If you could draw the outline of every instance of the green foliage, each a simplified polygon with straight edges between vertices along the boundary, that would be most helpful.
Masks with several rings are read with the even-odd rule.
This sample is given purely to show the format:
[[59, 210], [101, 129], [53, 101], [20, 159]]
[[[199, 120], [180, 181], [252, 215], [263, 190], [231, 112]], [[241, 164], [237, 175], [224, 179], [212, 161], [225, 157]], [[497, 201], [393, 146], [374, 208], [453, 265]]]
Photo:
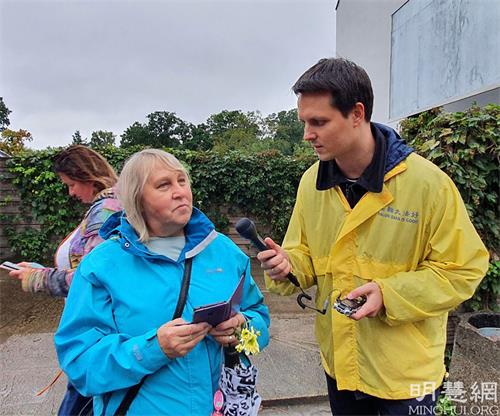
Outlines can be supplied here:
[[[277, 151], [271, 151], [254, 154], [246, 154], [234, 151], [222, 155], [214, 152], [200, 152], [176, 149], [167, 149], [187, 165], [191, 175], [194, 205], [203, 210], [221, 231], [228, 230], [228, 215], [235, 212], [250, 216], [261, 223], [269, 226], [273, 237], [279, 242], [284, 235], [294, 203], [296, 191], [301, 175], [316, 159], [313, 155], [301, 158], [294, 158], [282, 155]], [[44, 262], [53, 254], [56, 244], [81, 221], [85, 208], [67, 196], [67, 191], [53, 171], [52, 165], [55, 157], [62, 149], [48, 149], [41, 151], [30, 151], [10, 160], [8, 168], [16, 177], [14, 183], [19, 188], [25, 210], [23, 217], [32, 212], [35, 220], [41, 224], [41, 231], [28, 231], [16, 233], [13, 227], [8, 227], [8, 238], [14, 252], [30, 260]], [[122, 148], [111, 146], [104, 146], [97, 149], [119, 173], [127, 157], [142, 148], [141, 146]]]
[[25, 130], [21, 129], [16, 131], [6, 128], [1, 131], [0, 138], [0, 150], [10, 155], [15, 155], [25, 150], [26, 142], [33, 140], [32, 139], [31, 133]]
[[72, 145], [87, 145], [87, 143], [85, 139], [83, 139], [79, 130], [76, 130], [74, 134], [72, 136]]
[[474, 310], [497, 307], [496, 300], [500, 290], [498, 266], [498, 244], [500, 236], [500, 226], [498, 220], [500, 173], [499, 163], [500, 153], [500, 106], [491, 104], [483, 108], [474, 106], [465, 112], [446, 113], [439, 109], [434, 109], [404, 120], [401, 124], [402, 134], [416, 150], [420, 154], [440, 167], [453, 179], [461, 194], [473, 223], [490, 251], [493, 261], [489, 271], [472, 300], [466, 305]]
[[39, 230], [31, 228], [28, 228], [19, 233], [15, 233], [12, 228], [7, 227], [7, 231], [6, 234], [12, 246], [12, 250], [24, 259], [32, 259], [36, 262], [46, 263], [54, 253], [57, 246], [56, 242], [51, 238], [56, 236], [48, 233], [54, 230]]
[[121, 147], [128, 147], [140, 145], [159, 148], [162, 147], [168, 147], [175, 148], [181, 146], [183, 142], [188, 141], [191, 136], [190, 125], [182, 120], [173, 113], [165, 111], [157, 111], [146, 116], [148, 120], [147, 124], [143, 124], [136, 122], [125, 131], [121, 137]]
[[221, 112], [210, 116], [207, 120], [206, 126], [207, 132], [213, 145], [212, 150], [219, 153], [223, 153], [239, 150], [245, 152], [251, 151], [252, 147], [258, 144], [260, 133], [260, 129], [259, 125], [261, 121], [260, 114], [252, 112], [244, 113], [240, 111], [229, 111], [225, 110]]
[[468, 301], [466, 305], [470, 310], [477, 311], [483, 309], [490, 309], [497, 312], [500, 310], [497, 300], [500, 295], [500, 261], [491, 261], [486, 276], [482, 281], [471, 300]]
[[212, 150], [218, 153], [226, 153], [230, 151], [237, 151], [239, 150], [245, 153], [262, 150], [258, 148], [259, 142], [255, 135], [250, 131], [243, 128], [234, 128], [226, 131], [213, 139], [214, 144]]
[[144, 148], [144, 146], [137, 145], [135, 146], [124, 148], [118, 148], [114, 146], [110, 145], [105, 146], [94, 149], [99, 152], [111, 165], [115, 170], [118, 174], [120, 172], [125, 162], [130, 156]]
[[15, 175], [13, 182], [19, 190], [22, 202], [21, 207], [21, 214], [25, 223], [33, 222], [42, 224], [41, 230], [27, 229], [23, 231], [18, 231], [12, 226], [5, 226], [6, 235], [13, 251], [30, 260], [39, 261], [44, 261], [52, 256], [56, 247], [56, 243], [74, 228], [83, 214], [83, 209], [76, 201], [69, 198], [65, 188], [52, 168], [54, 155], [59, 152], [59, 148], [40, 151], [27, 151], [10, 160], [8, 164], [8, 170]]
[[[207, 151], [212, 150], [218, 153], [226, 153], [232, 151], [255, 153], [276, 150], [285, 155], [304, 154], [304, 148], [302, 143], [303, 129], [302, 123], [297, 119], [297, 109], [270, 114], [266, 119], [258, 112], [244, 112], [237, 110], [230, 111], [224, 110], [216, 114], [211, 115], [205, 122], [197, 125], [184, 121], [171, 112], [159, 111], [147, 115], [148, 122], [144, 124], [135, 121], [121, 136], [121, 147], [127, 147], [140, 145], [158, 148], [164, 147], [198, 151]], [[103, 145], [105, 143], [94, 143], [89, 144], [94, 147]], [[309, 146], [309, 151], [306, 155], [313, 154]], [[81, 141], [81, 136], [76, 138]]]
[[[290, 155], [294, 153], [294, 147], [301, 144], [303, 141], [303, 132], [304, 128], [302, 124], [298, 119], [297, 109], [286, 111], [281, 111], [277, 113], [270, 114], [265, 120], [269, 131], [268, 133], [272, 139], [276, 144], [275, 148], [280, 149], [282, 153]], [[311, 146], [306, 146], [311, 150]]]
[[452, 355], [453, 351], [453, 344], [446, 344], [445, 349], [444, 360], [446, 371], [448, 372], [450, 368]]
[[259, 117], [257, 113], [252, 112], [244, 113], [238, 110], [232, 111], [225, 110], [223, 111], [212, 115], [208, 118], [206, 123], [208, 132], [211, 137], [222, 137], [224, 134], [233, 130], [245, 130], [254, 137], [258, 136], [259, 132]]
[[0, 132], [2, 131], [10, 125], [9, 115], [12, 111], [7, 108], [3, 100], [3, 97], [0, 97]]
[[[303, 149], [301, 145], [303, 141], [303, 125], [298, 119], [296, 109], [272, 114], [264, 118], [257, 112], [226, 111], [210, 116], [206, 125], [206, 130], [212, 144], [211, 150], [220, 153], [226, 153], [230, 151], [238, 151], [246, 153], [256, 153], [277, 151], [284, 155], [294, 155], [296, 150], [300, 153]], [[313, 154], [311, 146], [307, 145], [309, 151], [308, 156]]]
[[456, 416], [456, 407], [447, 395], [443, 394], [441, 394], [438, 398], [434, 411], [435, 416], [436, 415], [449, 416]]
[[213, 141], [208, 131], [207, 124], [202, 123], [198, 125], [190, 125], [191, 132], [189, 138], [183, 142], [183, 149], [193, 150], [204, 151], [212, 149], [213, 145]]
[[97, 130], [99, 131], [96, 131], [92, 132], [89, 144], [92, 148], [100, 147], [110, 145], [114, 145], [115, 141], [115, 136], [113, 132], [109, 131]]
[[20, 129], [16, 131], [6, 128], [10, 125], [9, 114], [13, 112], [6, 107], [2, 97], [0, 97], [0, 150], [10, 155], [14, 155], [22, 152], [25, 148], [26, 142], [31, 141], [32, 137], [31, 133], [26, 130]]
[[121, 140], [120, 147], [127, 147], [139, 145], [143, 145], [144, 146], [150, 143], [154, 140], [146, 125], [144, 125], [138, 122], [134, 122], [131, 126], [129, 126], [121, 136]]
[[224, 215], [220, 208], [229, 206], [229, 214], [233, 210], [239, 210], [265, 224], [269, 224], [273, 237], [280, 241], [284, 235], [295, 200], [296, 191], [301, 175], [315, 160], [314, 156], [309, 158], [296, 159], [281, 155], [278, 151], [253, 154], [246, 154], [234, 151], [221, 155], [211, 152], [185, 152], [174, 152], [178, 158], [185, 161], [191, 168], [190, 173], [193, 184], [193, 195], [195, 205], [207, 213], [211, 219], [215, 219]]

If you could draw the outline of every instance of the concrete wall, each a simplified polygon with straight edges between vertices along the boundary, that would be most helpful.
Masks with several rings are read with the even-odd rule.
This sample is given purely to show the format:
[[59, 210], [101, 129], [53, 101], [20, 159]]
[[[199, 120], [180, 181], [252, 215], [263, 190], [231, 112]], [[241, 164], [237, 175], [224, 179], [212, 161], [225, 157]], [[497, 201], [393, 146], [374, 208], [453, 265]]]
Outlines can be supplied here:
[[336, 52], [338, 57], [343, 57], [351, 60], [363, 67], [371, 78], [375, 98], [372, 120], [385, 123], [389, 120], [390, 55], [391, 51], [391, 15], [407, 1], [405, 0], [339, 0], [336, 13]]
[[[397, 119], [480, 93], [500, 88], [500, 0], [411, 0], [393, 14], [392, 25], [391, 88], [390, 99], [390, 119]], [[461, 105], [450, 108], [462, 110], [466, 108], [465, 101]], [[487, 98], [498, 102], [498, 92]], [[476, 97], [476, 101], [484, 101], [486, 96]]]

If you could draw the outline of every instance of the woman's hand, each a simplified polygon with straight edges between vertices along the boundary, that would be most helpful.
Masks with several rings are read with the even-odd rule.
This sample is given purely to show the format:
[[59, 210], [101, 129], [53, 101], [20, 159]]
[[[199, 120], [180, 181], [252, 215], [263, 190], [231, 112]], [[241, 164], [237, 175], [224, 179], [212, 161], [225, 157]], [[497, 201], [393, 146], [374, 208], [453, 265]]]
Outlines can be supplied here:
[[237, 345], [239, 341], [238, 340], [235, 335], [235, 331], [240, 328], [244, 324], [246, 320], [244, 316], [240, 312], [234, 316], [226, 321], [222, 322], [214, 328], [210, 329], [210, 335], [219, 343], [224, 346], [231, 345]]
[[184, 356], [194, 348], [207, 334], [212, 327], [207, 323], [189, 324], [180, 317], [161, 326], [157, 331], [157, 335], [160, 346], [166, 355], [171, 359]]
[[16, 264], [22, 268], [18, 270], [13, 270], [9, 272], [9, 276], [16, 278], [20, 280], [24, 280], [26, 279], [33, 269], [28, 262], [22, 262], [20, 263]]

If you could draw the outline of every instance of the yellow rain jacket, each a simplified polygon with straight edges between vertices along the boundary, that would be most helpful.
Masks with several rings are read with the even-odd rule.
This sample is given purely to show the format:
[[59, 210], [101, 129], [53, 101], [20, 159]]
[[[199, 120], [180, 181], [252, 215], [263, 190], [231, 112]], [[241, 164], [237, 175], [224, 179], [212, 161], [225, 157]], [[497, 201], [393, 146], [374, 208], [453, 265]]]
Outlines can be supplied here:
[[[296, 203], [283, 244], [291, 260], [293, 272], [304, 289], [317, 285], [316, 307], [322, 310], [326, 297], [331, 297], [327, 315], [316, 314], [315, 334], [320, 347], [321, 358], [326, 373], [336, 379], [339, 390], [357, 390], [377, 397], [389, 399], [407, 399], [429, 393], [429, 386], [440, 387], [445, 372], [444, 355], [448, 312], [473, 295], [488, 267], [488, 253], [470, 221], [460, 195], [450, 178], [432, 163], [412, 153], [385, 174], [383, 190], [379, 193], [367, 192], [352, 210], [339, 187], [317, 192], [315, 187], [318, 169], [318, 162], [306, 171], [299, 186]], [[363, 319], [357, 322], [333, 310], [331, 306], [339, 293], [343, 299], [351, 290], [371, 281], [376, 282], [382, 290], [385, 309], [376, 317]], [[266, 284], [271, 291], [289, 296], [296, 288], [288, 282], [273, 282], [266, 275]]]

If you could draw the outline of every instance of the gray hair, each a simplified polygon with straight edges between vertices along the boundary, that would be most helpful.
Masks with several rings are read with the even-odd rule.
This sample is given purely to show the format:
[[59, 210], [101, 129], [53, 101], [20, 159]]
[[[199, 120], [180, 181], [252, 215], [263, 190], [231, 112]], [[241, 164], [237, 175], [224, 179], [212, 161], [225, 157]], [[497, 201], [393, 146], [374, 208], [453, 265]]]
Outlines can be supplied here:
[[169, 153], [159, 149], [146, 149], [132, 155], [126, 162], [119, 177], [117, 185], [117, 191], [118, 197], [127, 216], [127, 220], [137, 233], [141, 242], [147, 242], [150, 238], [146, 222], [143, 216], [142, 196], [144, 187], [152, 171], [160, 165], [165, 167], [170, 170], [177, 171], [185, 173], [189, 181], [189, 175], [186, 169], [176, 157]]

